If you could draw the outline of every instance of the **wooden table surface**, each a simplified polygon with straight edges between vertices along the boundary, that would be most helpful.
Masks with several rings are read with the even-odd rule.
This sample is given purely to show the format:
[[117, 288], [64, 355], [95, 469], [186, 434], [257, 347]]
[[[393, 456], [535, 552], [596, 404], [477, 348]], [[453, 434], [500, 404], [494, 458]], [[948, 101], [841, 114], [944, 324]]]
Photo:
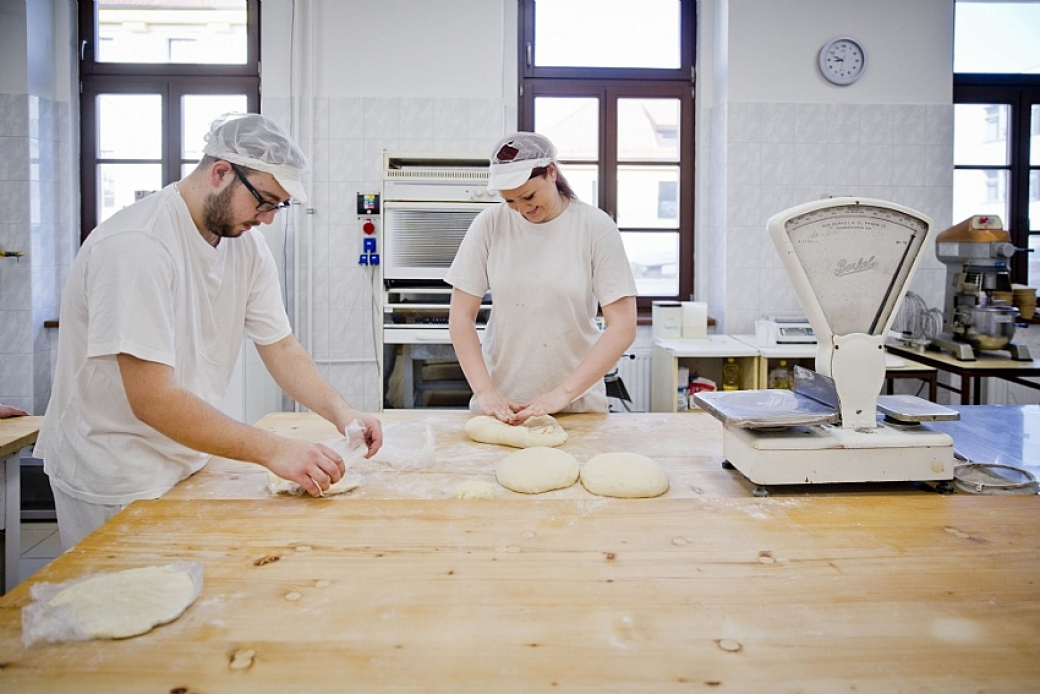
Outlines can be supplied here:
[[[201, 597], [180, 619], [131, 640], [21, 645], [20, 609], [29, 602], [28, 581], [0, 600], [0, 692], [313, 692], [666, 691], [815, 692], [852, 691], [1035, 692], [1040, 681], [1040, 503], [1028, 496], [937, 495], [917, 488], [886, 493], [795, 493], [755, 499], [733, 471], [721, 470], [718, 424], [708, 415], [693, 413], [562, 418], [572, 438], [566, 445], [581, 460], [602, 449], [662, 450], [674, 486], [664, 498], [643, 500], [604, 499], [581, 493], [532, 497], [502, 493], [493, 501], [444, 499], [452, 477], [487, 476], [504, 449], [473, 444], [484, 453], [442, 459], [441, 453], [467, 447], [448, 433], [463, 414], [418, 412], [382, 417], [387, 424], [412, 418], [436, 422], [438, 459], [427, 471], [365, 471], [364, 493], [331, 499], [270, 497], [256, 471], [220, 460], [160, 500], [137, 502], [35, 576], [32, 582], [58, 582], [93, 572], [184, 561], [200, 561], [206, 573]], [[264, 426], [297, 426], [297, 434], [324, 436], [310, 415], [265, 416]], [[230, 663], [245, 649], [255, 652], [251, 667], [233, 670]], [[385, 493], [395, 475], [405, 480], [397, 497]]]
[[20, 416], [0, 419], [0, 458], [16, 453], [25, 447], [33, 444], [36, 440], [43, 418], [42, 416]]

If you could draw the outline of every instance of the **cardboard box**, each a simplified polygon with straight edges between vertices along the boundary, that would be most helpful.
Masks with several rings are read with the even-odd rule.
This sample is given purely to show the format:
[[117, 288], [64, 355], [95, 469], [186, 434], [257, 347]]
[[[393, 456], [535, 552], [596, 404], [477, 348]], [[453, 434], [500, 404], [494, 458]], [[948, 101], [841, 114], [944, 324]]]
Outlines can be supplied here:
[[670, 301], [653, 301], [652, 306], [652, 333], [655, 338], [672, 339], [682, 337], [682, 306], [680, 302]]

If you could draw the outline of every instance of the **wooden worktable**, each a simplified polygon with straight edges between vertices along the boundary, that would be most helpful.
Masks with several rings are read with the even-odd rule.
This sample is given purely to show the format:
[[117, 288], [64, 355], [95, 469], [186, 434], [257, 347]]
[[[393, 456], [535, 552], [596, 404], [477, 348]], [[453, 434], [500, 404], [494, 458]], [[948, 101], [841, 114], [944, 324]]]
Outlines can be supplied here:
[[[495, 466], [499, 459], [518, 449], [474, 442], [466, 436], [462, 428], [472, 415], [465, 411], [393, 410], [379, 414], [386, 433], [386, 449], [371, 460], [363, 460], [351, 469], [363, 477], [364, 484], [349, 496], [356, 498], [422, 499], [447, 499], [458, 484], [469, 479], [495, 482]], [[688, 497], [704, 495], [746, 497], [754, 487], [740, 476], [721, 469], [721, 428], [713, 418], [695, 413], [652, 413], [648, 414], [566, 415], [558, 418], [570, 437], [561, 447], [582, 462], [601, 452], [624, 451], [648, 454], [667, 468], [672, 484], [667, 496]], [[167, 498], [188, 499], [269, 498], [266, 469], [251, 464], [219, 458], [212, 460], [203, 470], [171, 490]], [[393, 444], [397, 426], [418, 422], [429, 424], [434, 430], [435, 454], [432, 466], [417, 470], [396, 470], [392, 464], [400, 460]], [[262, 418], [256, 426], [289, 437], [328, 443], [340, 438], [332, 424], [310, 413], [273, 413]], [[542, 498], [596, 498], [579, 485], [538, 496]], [[528, 499], [532, 497], [498, 487], [498, 498]]]
[[0, 419], [0, 521], [3, 531], [2, 542], [3, 546], [0, 552], [0, 595], [18, 583], [19, 574], [21, 508], [21, 450], [35, 443], [43, 418], [39, 416], [18, 416]]
[[[117, 692], [568, 691], [969, 691], [1034, 692], [1040, 680], [1040, 508], [1035, 496], [939, 495], [917, 488], [889, 493], [796, 493], [755, 499], [734, 471], [722, 471], [717, 421], [701, 413], [565, 418], [569, 448], [582, 462], [592, 450], [661, 450], [674, 486], [663, 499], [605, 500], [572, 488], [570, 495], [530, 497], [503, 493], [493, 501], [444, 499], [453, 477], [488, 476], [505, 449], [456, 441], [449, 432], [464, 414], [419, 412], [382, 417], [388, 425], [400, 417], [436, 422], [438, 458], [428, 470], [411, 473], [367, 469], [362, 493], [334, 499], [274, 498], [265, 493], [259, 472], [220, 460], [161, 499], [135, 503], [33, 578], [53, 583], [93, 572], [180, 561], [202, 562], [206, 577], [201, 597], [179, 620], [131, 640], [21, 646], [20, 608], [29, 602], [27, 583], [0, 600], [0, 690], [7, 692]], [[264, 426], [296, 426], [298, 435], [324, 436], [309, 415], [271, 415]], [[233, 655], [248, 648], [256, 652], [250, 668], [231, 669]], [[395, 474], [403, 481], [396, 499], [390, 491]]]

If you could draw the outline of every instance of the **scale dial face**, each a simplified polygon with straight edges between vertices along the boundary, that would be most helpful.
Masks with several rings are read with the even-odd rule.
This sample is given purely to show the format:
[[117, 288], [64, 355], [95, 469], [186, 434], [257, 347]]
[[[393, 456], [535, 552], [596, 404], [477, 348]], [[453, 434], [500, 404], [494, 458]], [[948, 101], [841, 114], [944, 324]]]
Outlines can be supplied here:
[[823, 76], [835, 85], [846, 86], [851, 84], [861, 77], [865, 64], [865, 52], [859, 43], [854, 39], [846, 37], [839, 37], [827, 42], [821, 49], [819, 56], [819, 68]]
[[914, 261], [927, 237], [929, 226], [928, 221], [895, 209], [867, 204], [850, 204], [823, 208], [805, 213], [787, 220], [784, 227], [796, 259], [807, 279], [813, 295], [810, 300], [816, 302], [834, 335], [858, 333], [877, 335], [886, 329], [902, 296]]

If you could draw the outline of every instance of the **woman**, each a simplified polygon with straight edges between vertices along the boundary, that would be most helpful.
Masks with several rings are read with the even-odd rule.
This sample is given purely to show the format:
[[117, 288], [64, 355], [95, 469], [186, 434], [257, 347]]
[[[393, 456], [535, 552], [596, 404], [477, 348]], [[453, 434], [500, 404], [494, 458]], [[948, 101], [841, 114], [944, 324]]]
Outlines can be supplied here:
[[[488, 190], [498, 191], [506, 204], [492, 206], [480, 213], [470, 226], [445, 280], [453, 286], [448, 329], [458, 358], [474, 396], [469, 407], [475, 412], [489, 414], [509, 424], [520, 424], [530, 417], [561, 412], [608, 412], [603, 379], [634, 340], [636, 328], [636, 286], [617, 226], [605, 212], [579, 201], [559, 170], [555, 146], [543, 135], [519, 131], [496, 144], [491, 157]], [[482, 298], [490, 289], [493, 307], [481, 347], [475, 328]], [[601, 332], [596, 325], [597, 306], [601, 307], [607, 328]]]

